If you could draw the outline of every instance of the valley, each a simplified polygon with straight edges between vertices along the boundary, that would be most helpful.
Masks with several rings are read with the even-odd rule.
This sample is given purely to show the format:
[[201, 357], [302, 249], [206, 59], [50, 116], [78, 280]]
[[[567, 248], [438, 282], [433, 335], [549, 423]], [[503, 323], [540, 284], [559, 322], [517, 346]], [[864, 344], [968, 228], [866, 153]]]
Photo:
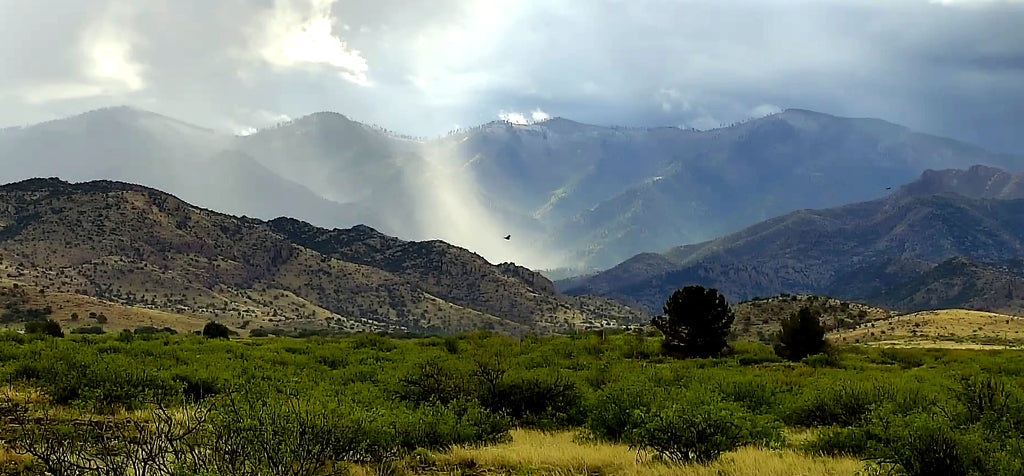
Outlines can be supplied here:
[[[1024, 396], [1017, 370], [1024, 341], [1024, 191], [1020, 174], [982, 164], [960, 169], [926, 170], [888, 194], [870, 193], [867, 201], [786, 212], [799, 203], [821, 203], [799, 194], [755, 206], [717, 196], [739, 183], [640, 146], [656, 138], [673, 144], [668, 150], [722, 154], [717, 140], [767, 140], [782, 149], [857, 129], [859, 141], [891, 125], [790, 111], [712, 132], [601, 128], [558, 119], [531, 125], [492, 123], [429, 143], [390, 135], [335, 114], [317, 114], [241, 141], [253, 141], [234, 154], [234, 164], [265, 163], [270, 188], [255, 191], [237, 183], [239, 204], [249, 192], [263, 197], [265, 219], [203, 207], [162, 190], [124, 181], [33, 178], [0, 186], [0, 373], [0, 474], [120, 474], [116, 468], [146, 467], [158, 474], [407, 474], [848, 474], [905, 469], [913, 464], [960, 465], [980, 474], [1011, 474], [1021, 463], [1016, 421]], [[419, 153], [448, 139], [450, 158], [472, 153], [474, 194], [489, 204], [477, 210], [525, 227], [499, 233], [485, 221], [470, 230], [507, 247], [527, 246], [536, 257], [554, 249], [571, 258], [557, 283], [535, 269], [439, 239], [408, 240], [426, 235], [434, 216], [420, 212], [418, 176], [452, 177], [447, 165], [419, 161]], [[681, 355], [667, 344], [678, 338], [652, 321], [673, 291], [693, 284], [721, 290], [731, 316], [717, 352], [701, 358]], [[334, 228], [272, 210], [294, 206], [273, 196], [280, 179], [297, 186], [321, 221], [354, 220], [352, 226]], [[554, 173], [528, 160], [562, 160], [544, 141], [566, 141], [581, 154]], [[348, 154], [315, 182], [302, 178], [338, 149]], [[119, 109], [105, 112], [138, 128], [138, 114], [162, 129], [167, 119]], [[959, 448], [951, 456], [916, 443], [925, 434]], [[621, 178], [622, 196], [602, 206], [603, 184]], [[820, 348], [797, 356], [792, 335], [811, 342], [816, 331]], [[641, 154], [651, 162], [621, 171], [621, 154]], [[694, 185], [715, 178], [721, 187], [694, 201]], [[295, 168], [275, 166], [273, 157], [300, 149]], [[636, 251], [643, 252], [607, 269], [573, 274]], [[799, 176], [782, 174], [768, 185], [791, 190]], [[693, 234], [691, 225], [717, 214], [729, 215]], [[810, 316], [816, 326], [786, 331], [802, 315]], [[456, 204], [467, 191], [456, 184], [444, 199]], [[900, 135], [886, 139], [929, 144], [932, 138]], [[744, 155], [764, 160], [783, 157], [740, 148]], [[364, 223], [410, 231], [409, 235], [390, 235]], [[696, 214], [674, 213], [681, 202], [695, 204]], [[981, 152], [942, 141], [968, 158]], [[630, 186], [651, 172], [665, 175]], [[763, 189], [748, 199], [781, 193]]]

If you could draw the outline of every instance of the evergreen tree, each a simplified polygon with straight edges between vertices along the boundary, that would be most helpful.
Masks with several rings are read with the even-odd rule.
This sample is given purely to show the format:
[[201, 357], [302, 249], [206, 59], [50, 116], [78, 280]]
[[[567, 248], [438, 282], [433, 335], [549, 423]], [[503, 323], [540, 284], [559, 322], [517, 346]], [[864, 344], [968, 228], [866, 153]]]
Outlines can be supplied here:
[[779, 342], [775, 345], [775, 350], [778, 355], [792, 361], [798, 361], [808, 356], [824, 352], [827, 348], [827, 342], [825, 338], [825, 330], [820, 320], [821, 312], [804, 306], [797, 312], [792, 314], [781, 323], [781, 330], [777, 335]]
[[653, 319], [652, 324], [664, 334], [663, 350], [670, 355], [705, 358], [718, 356], [726, 345], [731, 326], [734, 320], [734, 314], [726, 300], [716, 289], [699, 286], [688, 286], [674, 292], [667, 301], [664, 307], [664, 315]]

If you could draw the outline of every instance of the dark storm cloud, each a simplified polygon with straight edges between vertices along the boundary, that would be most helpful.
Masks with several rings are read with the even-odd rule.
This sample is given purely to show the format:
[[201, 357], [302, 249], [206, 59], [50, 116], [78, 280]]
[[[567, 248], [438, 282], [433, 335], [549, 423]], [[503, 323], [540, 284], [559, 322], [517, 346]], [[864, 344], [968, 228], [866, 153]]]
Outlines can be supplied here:
[[320, 110], [332, 110], [407, 133], [428, 135], [497, 118], [501, 112], [531, 115], [535, 110], [599, 124], [716, 126], [790, 106], [844, 115], [880, 117], [925, 131], [965, 139], [996, 149], [1024, 153], [1024, 28], [1024, 8], [1020, 2], [905, 0], [796, 1], [598, 0], [588, 1], [410, 0], [308, 0], [144, 1], [0, 0], [0, 125], [34, 122], [105, 105], [127, 103], [223, 130], [241, 130]]

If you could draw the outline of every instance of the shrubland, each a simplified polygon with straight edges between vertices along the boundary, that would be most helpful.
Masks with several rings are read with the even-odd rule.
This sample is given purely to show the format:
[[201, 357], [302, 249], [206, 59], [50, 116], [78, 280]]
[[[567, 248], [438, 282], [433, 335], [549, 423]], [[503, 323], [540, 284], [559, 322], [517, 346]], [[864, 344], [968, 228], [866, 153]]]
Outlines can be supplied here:
[[370, 334], [346, 337], [217, 339], [160, 333], [49, 336], [8, 333], [0, 335], [0, 376], [7, 386], [0, 403], [4, 446], [27, 458], [5, 460], [27, 473], [63, 475], [95, 474], [326, 475], [371, 469], [378, 472], [421, 472], [470, 471], [449, 467], [474, 448], [507, 447], [515, 434], [571, 435], [578, 444], [614, 445], [646, 456], [652, 465], [713, 465], [751, 449], [804, 453], [808, 458], [857, 458], [865, 469], [901, 474], [1020, 474], [1024, 466], [1024, 355], [1011, 350], [889, 349], [838, 346], [796, 362], [781, 360], [768, 345], [734, 341], [716, 358], [677, 359], [663, 356], [661, 337], [638, 331], [513, 338], [487, 333], [399, 339]]

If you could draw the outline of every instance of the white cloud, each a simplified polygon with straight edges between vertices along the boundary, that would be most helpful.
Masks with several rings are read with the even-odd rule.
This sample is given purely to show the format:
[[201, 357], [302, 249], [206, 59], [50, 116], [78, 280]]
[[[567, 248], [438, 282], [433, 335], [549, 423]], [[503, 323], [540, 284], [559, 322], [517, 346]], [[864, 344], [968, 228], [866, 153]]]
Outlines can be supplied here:
[[762, 104], [750, 110], [750, 117], [758, 118], [782, 112], [782, 108], [773, 104]]
[[[366, 60], [359, 51], [349, 49], [348, 44], [333, 33], [334, 19], [330, 10], [336, 0], [275, 0], [274, 6], [263, 19], [263, 27], [258, 36], [260, 40], [259, 55], [270, 64], [280, 67], [291, 67], [304, 64], [309, 65], [328, 65], [340, 70], [340, 76], [352, 82], [363, 85], [370, 84], [367, 75], [369, 68]], [[306, 3], [305, 8], [299, 8], [295, 3]]]
[[526, 118], [526, 116], [522, 113], [516, 112], [512, 112], [500, 111], [499, 114], [499, 118], [504, 121], [514, 124], [525, 125], [530, 123]]
[[539, 108], [536, 108], [528, 114], [520, 112], [512, 112], [501, 110], [498, 115], [501, 120], [514, 124], [521, 125], [526, 125], [544, 121], [550, 119], [551, 115]]
[[133, 51], [141, 39], [132, 28], [133, 11], [131, 3], [114, 1], [102, 9], [99, 17], [91, 21], [86, 21], [83, 29], [74, 37], [77, 41], [72, 56], [77, 64], [77, 70], [69, 71], [64, 78], [44, 79], [16, 89], [20, 97], [26, 104], [36, 105], [59, 101], [108, 96], [117, 97], [123, 94], [142, 90], [147, 86], [143, 76], [146, 67], [134, 58]]

